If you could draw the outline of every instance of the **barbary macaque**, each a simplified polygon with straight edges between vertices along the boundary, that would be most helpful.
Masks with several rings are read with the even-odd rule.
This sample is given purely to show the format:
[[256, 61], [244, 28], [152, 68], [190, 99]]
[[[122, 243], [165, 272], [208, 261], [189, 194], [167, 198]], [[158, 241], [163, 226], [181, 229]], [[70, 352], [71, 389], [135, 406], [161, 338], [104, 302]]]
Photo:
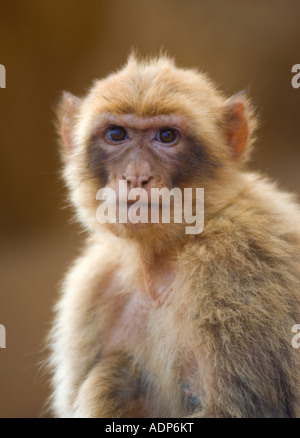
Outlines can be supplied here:
[[[95, 83], [85, 97], [79, 98], [65, 92], [58, 109], [63, 173], [77, 217], [88, 233], [85, 249], [70, 269], [63, 283], [50, 338], [53, 392], [52, 401], [54, 415], [60, 417], [151, 417], [300, 417], [300, 353], [291, 344], [293, 326], [300, 322], [300, 210], [293, 196], [280, 190], [266, 178], [246, 169], [255, 140], [256, 118], [250, 100], [243, 92], [227, 99], [203, 73], [177, 67], [166, 55], [145, 61], [132, 54], [124, 68]], [[117, 219], [132, 207], [132, 201], [119, 190], [119, 181], [129, 190], [142, 189], [149, 195], [147, 205], [151, 207], [151, 189], [204, 189], [204, 228], [202, 232], [186, 233], [186, 222], [122, 222]], [[115, 221], [99, 222], [96, 213], [101, 203], [96, 193], [103, 188], [111, 189], [122, 204]], [[194, 213], [196, 207], [194, 194], [191, 200]]]

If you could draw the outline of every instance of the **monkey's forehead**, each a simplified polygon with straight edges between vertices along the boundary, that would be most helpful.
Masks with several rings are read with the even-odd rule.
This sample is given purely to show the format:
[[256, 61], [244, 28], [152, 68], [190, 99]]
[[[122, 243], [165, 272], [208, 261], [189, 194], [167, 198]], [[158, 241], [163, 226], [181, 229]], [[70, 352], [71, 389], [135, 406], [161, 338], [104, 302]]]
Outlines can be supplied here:
[[98, 107], [99, 111], [115, 114], [133, 114], [150, 117], [166, 114], [182, 114], [190, 117], [195, 111], [199, 117], [199, 110], [205, 111], [214, 110], [222, 104], [223, 100], [212, 82], [204, 75], [193, 70], [185, 70], [177, 68], [172, 63], [157, 63], [153, 64], [129, 64], [124, 69], [101, 80], [95, 82], [94, 86], [87, 98], [89, 104]]
[[94, 127], [96, 128], [109, 125], [120, 125], [126, 128], [130, 128], [136, 130], [141, 130], [156, 129], [165, 126], [171, 127], [179, 130], [184, 131], [188, 134], [191, 131], [188, 119], [181, 115], [172, 114], [168, 115], [165, 114], [148, 117], [149, 116], [140, 117], [134, 114], [123, 114], [103, 113], [94, 121]]

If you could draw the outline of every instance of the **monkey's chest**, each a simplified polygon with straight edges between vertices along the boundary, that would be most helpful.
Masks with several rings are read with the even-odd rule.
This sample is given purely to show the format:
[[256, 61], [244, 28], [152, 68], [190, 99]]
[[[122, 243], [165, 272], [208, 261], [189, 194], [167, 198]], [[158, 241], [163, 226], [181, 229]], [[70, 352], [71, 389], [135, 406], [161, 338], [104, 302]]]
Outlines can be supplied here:
[[145, 348], [151, 349], [151, 333], [153, 328], [156, 324], [155, 320], [155, 316], [159, 315], [159, 318], [164, 318], [164, 314], [169, 311], [169, 299], [172, 292], [172, 284], [175, 274], [161, 268], [159, 272], [162, 275], [155, 275], [149, 280], [146, 275], [142, 276], [143, 281], [139, 282], [132, 278], [132, 286], [133, 290], [128, 290], [126, 285], [116, 283], [120, 289], [116, 287], [112, 295], [110, 305], [107, 306], [108, 314], [104, 318], [106, 322], [102, 330], [104, 346], [103, 347], [103, 354], [107, 355], [116, 352], [125, 352], [129, 355], [135, 355], [137, 350]]
[[[121, 299], [115, 306], [115, 310], [111, 316], [103, 334], [103, 356], [114, 354], [124, 353], [133, 359], [135, 363], [139, 364], [145, 375], [158, 406], [165, 412], [168, 407], [170, 391], [173, 391], [174, 406], [170, 409], [170, 416], [176, 411], [178, 416], [182, 411], [185, 415], [191, 413], [201, 405], [201, 394], [199, 364], [193, 351], [190, 351], [186, 344], [186, 330], [185, 323], [178, 318], [172, 302], [158, 307], [148, 300], [134, 296], [127, 299]], [[168, 399], [164, 400], [164, 394], [168, 394]], [[161, 415], [158, 411], [156, 415]]]
[[138, 297], [122, 298], [120, 300], [115, 306], [114, 310], [108, 319], [103, 331], [103, 349], [102, 354], [105, 356], [116, 353], [125, 352], [133, 355], [138, 345], [145, 343], [147, 336], [147, 332], [149, 320], [149, 313], [151, 310], [151, 305], [146, 301]]

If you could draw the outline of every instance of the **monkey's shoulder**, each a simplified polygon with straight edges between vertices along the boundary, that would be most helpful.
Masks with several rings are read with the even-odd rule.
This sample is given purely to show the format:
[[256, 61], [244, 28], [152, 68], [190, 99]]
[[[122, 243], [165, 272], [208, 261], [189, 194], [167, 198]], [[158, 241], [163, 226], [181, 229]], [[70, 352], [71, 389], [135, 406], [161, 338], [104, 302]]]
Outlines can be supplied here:
[[[227, 250], [231, 250], [232, 256], [237, 252], [249, 250], [253, 253], [254, 247], [264, 249], [271, 255], [278, 256], [285, 255], [291, 251], [296, 255], [300, 250], [300, 207], [294, 194], [280, 190], [274, 182], [256, 173], [243, 173], [242, 188], [229, 204], [207, 220], [202, 234], [199, 238], [199, 242], [212, 242], [207, 247], [217, 246], [219, 254], [224, 250], [229, 255]], [[254, 253], [258, 254], [257, 249]]]
[[238, 282], [239, 286], [248, 284], [263, 287], [267, 284], [272, 285], [278, 290], [300, 287], [300, 209], [294, 195], [278, 189], [275, 184], [257, 174], [245, 173], [244, 177], [245, 181], [243, 187], [231, 203], [217, 213], [206, 218], [203, 232], [187, 245], [181, 258], [182, 262], [181, 266], [186, 278], [192, 278], [196, 271], [196, 280], [199, 284], [203, 284], [204, 279], [209, 283], [219, 283], [218, 289], [223, 284], [233, 288]]

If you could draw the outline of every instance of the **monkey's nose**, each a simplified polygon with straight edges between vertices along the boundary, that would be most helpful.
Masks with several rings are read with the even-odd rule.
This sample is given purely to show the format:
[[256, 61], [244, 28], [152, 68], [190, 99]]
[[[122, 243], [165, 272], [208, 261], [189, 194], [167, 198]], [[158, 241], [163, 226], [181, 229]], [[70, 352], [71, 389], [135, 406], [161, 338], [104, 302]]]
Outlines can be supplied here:
[[128, 164], [124, 172], [123, 178], [127, 180], [128, 187], [129, 189], [136, 188], [146, 188], [149, 182], [153, 178], [151, 167], [148, 161], [144, 160], [141, 162], [137, 162], [133, 160], [128, 163]]
[[150, 180], [152, 179], [152, 175], [143, 175], [139, 176], [131, 175], [124, 175], [124, 177], [127, 181], [129, 186], [129, 189], [136, 188], [145, 188]]

